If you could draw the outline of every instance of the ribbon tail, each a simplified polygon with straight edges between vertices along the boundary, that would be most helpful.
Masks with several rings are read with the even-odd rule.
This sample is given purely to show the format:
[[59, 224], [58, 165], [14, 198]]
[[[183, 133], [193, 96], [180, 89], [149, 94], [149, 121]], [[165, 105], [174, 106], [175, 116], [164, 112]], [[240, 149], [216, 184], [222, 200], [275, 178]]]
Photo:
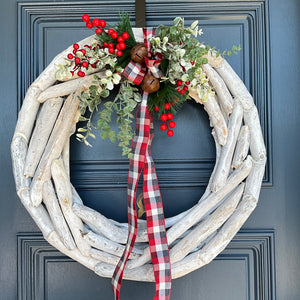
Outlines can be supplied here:
[[129, 160], [129, 168], [127, 190], [128, 218], [128, 236], [125, 249], [116, 267], [111, 281], [111, 285], [115, 296], [115, 300], [119, 300], [121, 285], [126, 264], [134, 246], [137, 234], [138, 224], [137, 220], [136, 199], [136, 194], [138, 182], [144, 166], [146, 151], [150, 135], [150, 119], [145, 118], [147, 107], [147, 93], [143, 93], [143, 99], [137, 111], [136, 124], [136, 132], [132, 142], [131, 147], [133, 150], [133, 158]]
[[156, 286], [156, 290], [154, 300], [169, 300], [171, 295], [171, 289], [172, 283], [170, 258], [166, 230], [162, 199], [161, 196], [154, 162], [151, 153], [151, 144], [154, 134], [153, 121], [151, 117], [151, 124], [150, 129], [151, 133], [146, 153], [146, 159], [143, 174], [143, 192], [147, 221], [147, 229], [149, 244], [151, 255]]

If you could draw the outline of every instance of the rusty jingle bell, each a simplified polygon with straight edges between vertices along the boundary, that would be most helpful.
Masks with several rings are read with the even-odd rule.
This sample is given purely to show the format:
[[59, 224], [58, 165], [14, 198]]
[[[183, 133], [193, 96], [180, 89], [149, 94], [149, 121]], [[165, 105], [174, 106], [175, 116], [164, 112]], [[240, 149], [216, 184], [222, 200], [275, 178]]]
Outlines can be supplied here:
[[144, 63], [144, 57], [146, 57], [148, 56], [148, 52], [146, 46], [142, 44], [137, 44], [132, 48], [130, 53], [131, 59], [132, 60], [137, 63], [142, 64]]
[[145, 75], [145, 76], [142, 82], [141, 87], [145, 92], [151, 93], [155, 92], [159, 90], [160, 86], [159, 80], [152, 75]]

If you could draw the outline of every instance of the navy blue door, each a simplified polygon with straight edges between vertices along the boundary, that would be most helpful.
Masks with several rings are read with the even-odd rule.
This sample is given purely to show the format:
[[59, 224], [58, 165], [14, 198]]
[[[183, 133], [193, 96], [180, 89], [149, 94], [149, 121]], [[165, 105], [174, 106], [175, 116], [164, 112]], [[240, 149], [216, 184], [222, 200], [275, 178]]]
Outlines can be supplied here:
[[[300, 61], [298, 50], [300, 46], [300, 2], [296, 0], [226, 1], [167, 1], [148, 0], [146, 6], [147, 26], [156, 26], [162, 23], [169, 25], [175, 16], [184, 16], [187, 25], [198, 19], [204, 32], [203, 41], [220, 49], [229, 49], [234, 44], [241, 44], [242, 51], [228, 60], [244, 81], [253, 95], [258, 108], [268, 153], [268, 161], [261, 194], [258, 206], [241, 230], [227, 248], [209, 265], [173, 282], [172, 299], [231, 300], [277, 299], [300, 300], [300, 265], [299, 212], [298, 171], [300, 167], [299, 150], [299, 118], [298, 90], [300, 79], [299, 71]], [[0, 299], [109, 299], [113, 299], [109, 279], [98, 277], [94, 273], [63, 255], [44, 241], [36, 226], [17, 198], [11, 171], [9, 147], [22, 99], [28, 86], [57, 54], [75, 41], [93, 33], [81, 23], [81, 14], [86, 13], [103, 18], [112, 23], [118, 21], [118, 11], [124, 9], [130, 13], [134, 22], [134, 1], [31, 1], [1, 0], [0, 25], [1, 46], [0, 101], [1, 166], [0, 181], [1, 198], [0, 203]], [[204, 190], [214, 163], [215, 153], [207, 116], [202, 107], [191, 102], [186, 104], [176, 120], [176, 135], [170, 140], [157, 129], [152, 151], [157, 167], [166, 216], [171, 216], [187, 209], [197, 202]], [[87, 205], [118, 221], [126, 221], [126, 189], [128, 165], [117, 146], [101, 140], [98, 136], [91, 149], [73, 140], [71, 156], [72, 181]], [[121, 294], [122, 300], [153, 299], [154, 284], [124, 281]]]

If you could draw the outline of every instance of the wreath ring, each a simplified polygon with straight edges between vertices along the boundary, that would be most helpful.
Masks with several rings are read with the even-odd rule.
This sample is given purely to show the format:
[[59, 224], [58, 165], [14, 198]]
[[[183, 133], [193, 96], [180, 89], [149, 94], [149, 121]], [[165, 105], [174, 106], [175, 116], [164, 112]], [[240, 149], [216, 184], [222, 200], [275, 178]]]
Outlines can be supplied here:
[[[11, 146], [13, 169], [17, 193], [21, 201], [42, 232], [46, 240], [60, 251], [104, 277], [111, 277], [118, 261], [123, 252], [127, 236], [127, 225], [108, 219], [99, 213], [84, 205], [69, 179], [69, 138], [74, 132], [80, 113], [78, 115], [79, 93], [88, 86], [92, 76], [77, 78], [60, 83], [55, 83], [56, 66], [60, 64], [72, 46], [56, 56], [56, 57], [31, 85], [28, 90], [19, 115]], [[207, 63], [203, 68], [216, 92], [216, 96], [211, 96], [206, 102], [202, 102], [197, 95], [190, 92], [190, 96], [197, 102], [203, 104], [209, 116], [216, 147], [216, 163], [205, 192], [197, 204], [188, 210], [176, 216], [166, 219], [167, 234], [170, 251], [173, 278], [178, 278], [209, 263], [224, 249], [244, 223], [256, 206], [259, 195], [266, 162], [266, 151], [257, 110], [252, 97], [241, 80], [225, 59], [210, 54]], [[136, 243], [125, 270], [124, 278], [139, 281], [155, 281], [152, 268], [145, 221], [139, 219], [139, 228]], [[143, 41], [142, 30], [138, 28], [133, 30], [137, 41]], [[92, 41], [92, 36], [77, 43], [81, 46]]]

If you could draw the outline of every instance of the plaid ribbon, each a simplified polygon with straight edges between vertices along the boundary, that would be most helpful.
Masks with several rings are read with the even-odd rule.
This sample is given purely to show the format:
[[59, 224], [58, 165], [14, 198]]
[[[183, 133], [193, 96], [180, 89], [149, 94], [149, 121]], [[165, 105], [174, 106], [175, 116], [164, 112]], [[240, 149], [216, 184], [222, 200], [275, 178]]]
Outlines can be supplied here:
[[[155, 280], [156, 284], [156, 290], [154, 300], [170, 300], [172, 282], [171, 273], [171, 268], [163, 208], [162, 200], [159, 188], [154, 162], [151, 155], [151, 145], [154, 135], [153, 119], [147, 107], [148, 93], [144, 92], [141, 102], [137, 110], [136, 125], [135, 135], [131, 145], [133, 152], [133, 157], [129, 159], [129, 167], [127, 191], [128, 213], [128, 235], [126, 247], [115, 269], [111, 283], [115, 296], [115, 300], [119, 300], [121, 285], [125, 266], [134, 246], [137, 234], [138, 222], [137, 223], [136, 195], [137, 187], [140, 176], [143, 170], [143, 193], [147, 222], [147, 230]], [[149, 39], [154, 33], [153, 28], [148, 29], [144, 28], [144, 33], [145, 45], [150, 49]]]
[[145, 68], [147, 67], [154, 77], [158, 78], [162, 77], [163, 73], [162, 72], [159, 68], [159, 65], [161, 61], [161, 57], [158, 55], [155, 56], [155, 59], [151, 59], [151, 49], [150, 38], [155, 35], [155, 32], [153, 28], [143, 28], [144, 37], [145, 43], [144, 43], [147, 49], [149, 57], [144, 59], [146, 67], [140, 64], [133, 61], [130, 61], [124, 69], [122, 73], [122, 75], [134, 83], [138, 85], [140, 85], [143, 80], [143, 79], [146, 74], [147, 69]]

